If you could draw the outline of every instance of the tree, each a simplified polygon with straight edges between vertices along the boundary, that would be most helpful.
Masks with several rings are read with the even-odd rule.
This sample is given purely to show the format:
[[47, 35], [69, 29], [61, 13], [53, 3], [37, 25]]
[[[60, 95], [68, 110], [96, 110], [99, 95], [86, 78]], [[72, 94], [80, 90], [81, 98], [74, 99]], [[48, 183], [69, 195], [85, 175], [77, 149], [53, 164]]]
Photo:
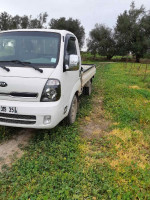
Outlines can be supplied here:
[[20, 25], [22, 29], [25, 29], [29, 27], [30, 19], [27, 15], [25, 15], [21, 17]]
[[45, 24], [47, 20], [48, 15], [45, 11], [45, 13], [40, 13], [38, 17], [34, 19], [32, 19], [32, 16], [30, 16], [28, 26], [28, 28], [44, 28], [44, 24]]
[[111, 29], [110, 28], [100, 24], [96, 24], [94, 30], [93, 28], [90, 32], [90, 39], [89, 37], [87, 45], [88, 47], [88, 51], [89, 51], [95, 56], [98, 52], [98, 54], [103, 56], [107, 56], [108, 61], [109, 60], [115, 55], [116, 47], [115, 49], [115, 44], [114, 35]]
[[85, 33], [84, 29], [79, 20], [77, 19], [73, 19], [71, 18], [67, 19], [64, 17], [62, 17], [58, 19], [51, 19], [51, 21], [49, 23], [50, 28], [55, 29], [63, 30], [67, 30], [75, 34], [78, 39], [80, 48], [82, 47], [84, 43]]
[[6, 12], [2, 12], [1, 14], [0, 12], [0, 30], [6, 30], [10, 29], [12, 21], [12, 16], [10, 15]]
[[149, 37], [147, 33], [147, 24], [149, 24], [150, 23], [148, 19], [147, 21], [146, 13], [144, 7], [142, 6], [138, 9], [135, 8], [135, 5], [133, 1], [130, 7], [130, 10], [128, 11], [125, 10], [123, 14], [119, 15], [117, 20], [117, 24], [115, 29], [117, 42], [118, 49], [120, 49], [120, 54], [126, 54], [130, 52], [134, 55], [136, 56], [136, 61], [139, 62], [141, 57], [145, 54], [148, 48], [148, 43]]
[[21, 21], [21, 17], [19, 15], [15, 15], [17, 16], [11, 17], [11, 20], [9, 29], [18, 29], [22, 26], [20, 26]]
[[18, 15], [14, 16], [14, 17], [5, 12], [2, 12], [0, 15], [0, 30], [4, 30], [17, 29], [24, 28], [22, 29], [31, 28], [45, 28], [44, 26], [47, 20], [48, 14], [46, 12], [42, 13], [41, 12], [37, 18], [32, 18], [32, 16], [28, 16], [26, 15], [22, 16], [22, 17]]

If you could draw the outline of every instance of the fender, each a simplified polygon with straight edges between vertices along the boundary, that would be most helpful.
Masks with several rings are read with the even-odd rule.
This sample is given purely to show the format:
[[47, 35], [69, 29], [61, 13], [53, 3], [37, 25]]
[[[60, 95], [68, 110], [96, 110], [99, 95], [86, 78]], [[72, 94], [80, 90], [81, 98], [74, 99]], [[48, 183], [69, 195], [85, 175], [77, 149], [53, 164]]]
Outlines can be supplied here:
[[72, 101], [73, 97], [76, 93], [76, 92], [81, 93], [81, 80], [79, 79], [76, 83], [73, 88], [70, 96], [68, 105], [68, 109], [65, 115], [65, 117], [68, 115]]

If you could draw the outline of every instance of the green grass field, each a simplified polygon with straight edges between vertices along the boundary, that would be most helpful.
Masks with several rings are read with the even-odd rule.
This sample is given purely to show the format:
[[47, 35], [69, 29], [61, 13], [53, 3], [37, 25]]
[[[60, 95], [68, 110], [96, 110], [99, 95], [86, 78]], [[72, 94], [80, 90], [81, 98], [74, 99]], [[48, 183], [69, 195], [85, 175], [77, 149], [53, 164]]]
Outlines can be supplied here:
[[[11, 169], [7, 170], [0, 174], [0, 199], [12, 200], [16, 199], [45, 200], [99, 200], [103, 199], [108, 200], [125, 200], [136, 199], [145, 200], [150, 199], [150, 83], [150, 66], [133, 64], [116, 63], [114, 64], [97, 64], [97, 72], [93, 84], [93, 92], [91, 97], [82, 97], [77, 121], [73, 126], [67, 127], [63, 122], [53, 130], [38, 131], [35, 137], [31, 140], [29, 145], [25, 150], [24, 156], [14, 164]], [[103, 109], [105, 121], [111, 121], [110, 126], [100, 138], [94, 137], [87, 139], [83, 137], [81, 127], [88, 126], [89, 121], [100, 120], [99, 115], [99, 99], [95, 107], [94, 101], [99, 98], [103, 98]], [[97, 113], [94, 114], [94, 120], [92, 112], [93, 110], [97, 109]], [[4, 137], [7, 137], [7, 132]]]

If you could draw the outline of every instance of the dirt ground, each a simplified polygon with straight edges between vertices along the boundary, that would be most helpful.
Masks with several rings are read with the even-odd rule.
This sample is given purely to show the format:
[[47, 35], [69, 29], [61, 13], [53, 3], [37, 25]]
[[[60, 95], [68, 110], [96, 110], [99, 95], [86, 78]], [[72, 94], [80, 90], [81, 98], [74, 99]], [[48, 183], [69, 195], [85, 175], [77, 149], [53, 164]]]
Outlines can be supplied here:
[[108, 134], [108, 130], [111, 124], [111, 121], [106, 120], [104, 117], [103, 103], [103, 99], [102, 97], [96, 98], [98, 97], [94, 98], [93, 99], [93, 103], [92, 101], [93, 107], [92, 111], [90, 115], [90, 116], [87, 117], [86, 116], [84, 121], [82, 121], [81, 127], [82, 133], [82, 137], [87, 140], [96, 139], [97, 139], [107, 134]]
[[20, 159], [24, 152], [22, 149], [24, 147], [28, 144], [29, 140], [33, 135], [34, 134], [34, 130], [32, 129], [22, 129], [18, 134], [13, 136], [14, 137], [7, 141], [6, 141], [1, 144], [0, 145], [0, 171], [1, 173], [2, 169], [8, 166], [9, 167], [11, 167], [11, 165], [15, 160]]

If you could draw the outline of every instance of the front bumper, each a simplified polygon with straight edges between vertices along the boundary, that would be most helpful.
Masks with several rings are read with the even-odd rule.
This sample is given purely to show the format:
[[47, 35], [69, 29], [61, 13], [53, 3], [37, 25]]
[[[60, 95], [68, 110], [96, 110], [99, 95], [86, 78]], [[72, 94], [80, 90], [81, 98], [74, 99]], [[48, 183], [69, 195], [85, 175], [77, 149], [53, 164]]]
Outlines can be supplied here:
[[[26, 102], [12, 101], [8, 101], [0, 100], [0, 106], [15, 107], [17, 108], [17, 114], [6, 114], [0, 113], [1, 114], [0, 119], [0, 125], [17, 127], [30, 128], [47, 129], [54, 128], [64, 117], [63, 111], [63, 107], [60, 102], [61, 101], [53, 102]], [[51, 116], [51, 119], [49, 124], [44, 124], [44, 116]], [[31, 123], [33, 120], [34, 122], [35, 123]]]

